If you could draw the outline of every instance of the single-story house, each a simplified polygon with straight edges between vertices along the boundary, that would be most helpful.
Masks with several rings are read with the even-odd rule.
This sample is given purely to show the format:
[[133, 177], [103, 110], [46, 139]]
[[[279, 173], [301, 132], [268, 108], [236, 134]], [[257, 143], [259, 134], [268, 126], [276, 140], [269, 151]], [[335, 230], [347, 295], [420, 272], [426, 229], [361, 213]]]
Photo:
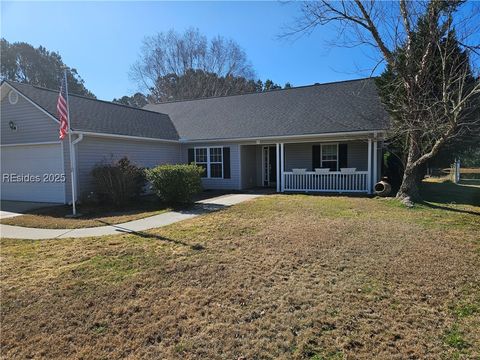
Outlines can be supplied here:
[[[77, 195], [93, 191], [91, 171], [96, 164], [107, 162], [126, 156], [139, 166], [151, 167], [161, 164], [194, 163], [205, 168], [203, 182], [204, 188], [241, 190], [258, 187], [273, 187], [279, 192], [351, 192], [372, 193], [373, 184], [380, 178], [383, 139], [388, 126], [388, 116], [381, 103], [372, 79], [363, 79], [276, 90], [268, 92], [208, 98], [148, 105], [141, 109], [75, 95], [69, 94], [74, 159], [73, 166], [77, 181]], [[56, 113], [58, 91], [4, 80], [1, 86], [1, 200], [12, 200], [67, 203], [71, 201], [70, 155], [68, 141], [59, 141], [59, 125]]]

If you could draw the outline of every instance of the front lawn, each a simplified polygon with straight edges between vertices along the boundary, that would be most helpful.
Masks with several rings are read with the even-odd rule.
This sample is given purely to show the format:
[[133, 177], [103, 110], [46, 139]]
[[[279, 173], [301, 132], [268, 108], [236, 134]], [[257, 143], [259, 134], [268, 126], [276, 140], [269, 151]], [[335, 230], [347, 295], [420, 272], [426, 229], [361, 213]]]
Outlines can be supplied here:
[[466, 206], [470, 205], [473, 206], [480, 207], [480, 185], [473, 181], [472, 180], [456, 185], [444, 178], [428, 178], [423, 181], [422, 186], [422, 193], [423, 199], [427, 204], [431, 203], [439, 205], [455, 205]]
[[160, 203], [156, 197], [149, 196], [141, 199], [120, 209], [116, 209], [109, 205], [77, 205], [77, 211], [81, 216], [73, 218], [68, 216], [72, 213], [72, 207], [67, 205], [51, 206], [32, 210], [22, 215], [10, 218], [0, 220], [1, 224], [13, 225], [27, 227], [38, 228], [61, 229], [69, 229], [102, 226], [113, 224], [117, 224], [140, 219], [151, 216], [156, 215], [169, 210], [165, 205]]
[[27, 358], [276, 359], [424, 359], [474, 359], [480, 357], [480, 206], [448, 204], [450, 211], [434, 207], [445, 205], [432, 202], [406, 210], [393, 200], [340, 197], [292, 195], [272, 195], [166, 227], [139, 234], [77, 239], [59, 239], [48, 241], [2, 240], [1, 302], [2, 356], [6, 358]]

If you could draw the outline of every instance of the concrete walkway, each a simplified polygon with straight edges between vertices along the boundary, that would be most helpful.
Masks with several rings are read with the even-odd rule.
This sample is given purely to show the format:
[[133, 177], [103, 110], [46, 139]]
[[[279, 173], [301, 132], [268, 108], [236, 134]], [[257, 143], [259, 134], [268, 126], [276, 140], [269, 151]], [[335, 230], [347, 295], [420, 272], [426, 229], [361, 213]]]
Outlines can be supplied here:
[[4, 219], [23, 215], [27, 211], [45, 207], [59, 205], [54, 203], [36, 202], [16, 201], [0, 200], [0, 219]]
[[2, 238], [29, 239], [76, 238], [119, 234], [124, 233], [133, 233], [154, 228], [162, 227], [168, 225], [227, 207], [262, 196], [257, 194], [232, 194], [212, 198], [196, 202], [192, 209], [181, 211], [172, 211], [141, 219], [120, 224], [96, 227], [73, 229], [50, 229], [30, 228], [0, 224], [0, 233]]

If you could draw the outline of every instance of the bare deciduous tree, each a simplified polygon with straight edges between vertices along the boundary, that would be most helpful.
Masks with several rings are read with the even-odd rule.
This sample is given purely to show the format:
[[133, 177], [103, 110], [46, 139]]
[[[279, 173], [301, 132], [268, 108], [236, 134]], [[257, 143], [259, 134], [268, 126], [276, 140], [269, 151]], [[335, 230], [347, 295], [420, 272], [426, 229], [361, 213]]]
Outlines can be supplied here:
[[381, 83], [383, 87], [379, 89], [387, 109], [392, 116], [392, 127], [389, 138], [403, 141], [406, 155], [404, 176], [397, 197], [406, 203], [419, 198], [418, 183], [418, 173], [421, 167], [448, 143], [469, 133], [476, 135], [480, 124], [479, 113], [480, 81], [478, 75], [478, 52], [480, 48], [478, 42], [479, 11], [458, 11], [465, 3], [457, 1], [407, 1], [391, 2], [354, 0], [332, 2], [328, 1], [308, 2], [302, 5], [302, 16], [298, 18], [293, 29], [284, 35], [312, 32], [316, 27], [332, 23], [338, 26], [340, 46], [370, 46], [378, 56], [374, 69], [384, 61], [391, 76]]
[[[140, 59], [132, 66], [130, 74], [133, 80], [137, 82], [142, 90], [150, 92], [154, 100], [167, 100], [164, 95], [170, 90], [172, 79], [195, 80], [193, 87], [215, 88], [216, 93], [208, 95], [224, 95], [227, 88], [231, 87], [234, 82], [241, 82], [242, 78], [246, 82], [254, 78], [254, 72], [243, 50], [235, 41], [218, 36], [209, 41], [196, 29], [188, 29], [182, 35], [172, 30], [166, 33], [159, 33], [154, 36], [144, 38]], [[223, 83], [231, 81], [229, 85], [223, 88], [217, 88], [211, 83], [217, 81], [221, 77]], [[187, 98], [188, 94], [184, 94], [180, 98]], [[179, 89], [175, 89], [177, 94]]]

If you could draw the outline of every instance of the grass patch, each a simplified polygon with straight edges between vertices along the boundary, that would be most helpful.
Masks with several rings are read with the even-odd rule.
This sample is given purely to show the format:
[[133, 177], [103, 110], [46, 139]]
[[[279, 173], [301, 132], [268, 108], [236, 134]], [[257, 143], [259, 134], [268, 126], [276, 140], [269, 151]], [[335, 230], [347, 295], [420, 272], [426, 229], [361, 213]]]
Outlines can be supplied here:
[[113, 256], [97, 255], [80, 264], [74, 270], [76, 274], [86, 278], [95, 278], [99, 276], [103, 277], [106, 281], [113, 282], [119, 282], [128, 277], [132, 276], [139, 271], [139, 264], [135, 260], [134, 255], [125, 255]]
[[108, 330], [108, 326], [105, 324], [94, 324], [91, 329], [94, 334], [99, 335], [103, 334], [104, 333]]
[[480, 206], [480, 186], [473, 184], [455, 184], [450, 181], [440, 181], [430, 178], [422, 182], [421, 193], [423, 198], [426, 203], [433, 203], [439, 205], [454, 205], [478, 207]]
[[468, 348], [471, 346], [464, 338], [464, 337], [463, 333], [459, 331], [458, 326], [453, 326], [445, 335], [444, 340], [447, 345], [458, 350], [463, 350]]
[[[2, 355], [6, 358], [123, 358], [127, 357], [172, 359], [183, 358], [254, 358], [329, 359], [352, 358], [478, 358], [480, 354], [480, 315], [476, 293], [480, 286], [478, 224], [477, 207], [470, 205], [469, 212], [447, 210], [421, 205], [409, 210], [390, 200], [373, 198], [290, 195], [272, 195], [166, 227], [134, 235], [127, 234], [92, 238], [34, 241], [1, 239], [2, 262], [0, 275], [2, 336]], [[457, 210], [465, 210], [459, 205], [448, 205]]]
[[340, 360], [344, 358], [342, 352], [338, 351], [332, 351], [334, 352], [329, 352], [325, 354], [316, 354], [311, 357], [310, 356], [310, 360]]
[[117, 224], [140, 219], [162, 213], [171, 210], [162, 204], [154, 197], [146, 197], [141, 200], [122, 209], [114, 209], [110, 206], [79, 205], [76, 210], [81, 216], [74, 218], [65, 217], [71, 214], [71, 206], [63, 205], [35, 209], [28, 212], [23, 215], [0, 220], [1, 224], [11, 225], [36, 228], [63, 229], [69, 229], [90, 227], [103, 226], [111, 224]]
[[474, 315], [480, 312], [480, 306], [477, 304], [469, 303], [465, 303], [457, 306], [454, 310], [455, 315], [459, 318], [463, 318]]

